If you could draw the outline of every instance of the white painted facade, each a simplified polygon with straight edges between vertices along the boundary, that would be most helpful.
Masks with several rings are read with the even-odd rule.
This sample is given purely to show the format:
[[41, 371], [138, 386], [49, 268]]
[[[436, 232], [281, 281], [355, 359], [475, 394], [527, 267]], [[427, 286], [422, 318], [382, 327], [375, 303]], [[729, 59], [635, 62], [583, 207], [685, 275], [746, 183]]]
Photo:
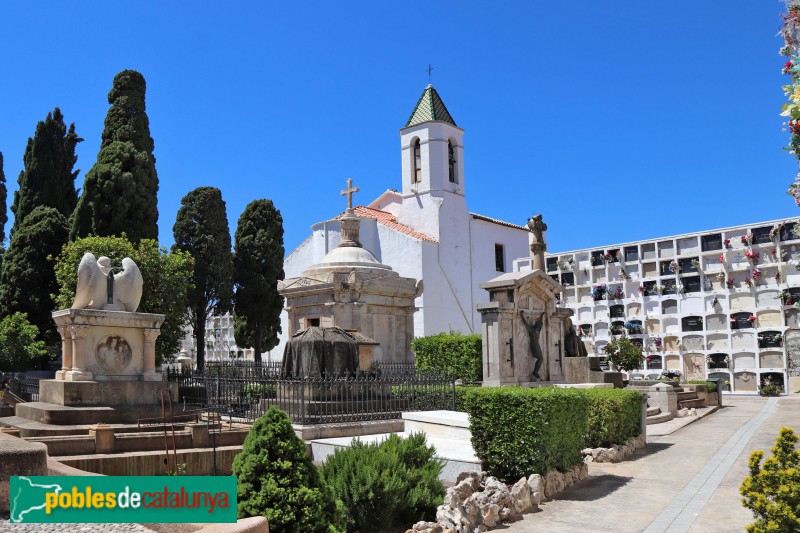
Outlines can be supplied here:
[[[424, 280], [424, 291], [416, 301], [417, 310], [414, 317], [414, 336], [424, 336], [452, 330], [464, 333], [479, 333], [481, 329], [480, 315], [475, 311], [477, 303], [488, 301], [488, 294], [479, 288], [480, 283], [495, 277], [501, 272], [511, 272], [513, 258], [528, 254], [529, 236], [528, 228], [470, 213], [467, 209], [463, 138], [464, 130], [456, 126], [447, 113], [447, 120], [428, 120], [412, 124], [413, 113], [409, 125], [400, 130], [401, 182], [387, 185], [393, 187], [366, 206], [356, 206], [355, 213], [361, 218], [360, 241], [381, 263], [388, 265], [401, 276]], [[316, 264], [341, 241], [338, 213], [331, 213], [332, 218], [312, 225], [312, 235], [284, 258], [285, 279], [298, 277], [312, 265]], [[287, 338], [287, 313], [281, 314], [282, 332], [279, 345], [263, 358], [280, 361]], [[502, 265], [495, 264], [496, 245], [502, 246]], [[438, 100], [438, 94], [429, 86], [422, 96], [432, 93]], [[419, 159], [415, 161], [415, 149], [418, 141]]]

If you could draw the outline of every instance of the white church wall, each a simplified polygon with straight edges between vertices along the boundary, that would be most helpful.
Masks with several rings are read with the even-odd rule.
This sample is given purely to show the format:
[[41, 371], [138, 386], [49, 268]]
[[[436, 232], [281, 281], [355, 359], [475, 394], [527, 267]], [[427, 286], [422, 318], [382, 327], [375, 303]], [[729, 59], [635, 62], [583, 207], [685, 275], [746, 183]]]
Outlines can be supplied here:
[[[471, 278], [468, 282], [472, 292], [472, 319], [474, 332], [480, 333], [481, 329], [480, 314], [475, 311], [475, 306], [479, 303], [488, 302], [488, 292], [478, 286], [500, 275], [504, 272], [513, 272], [513, 260], [529, 253], [528, 244], [528, 232], [523, 230], [501, 225], [470, 217], [471, 267]], [[496, 270], [495, 255], [495, 244], [502, 244], [504, 248], [504, 268], [503, 272]]]

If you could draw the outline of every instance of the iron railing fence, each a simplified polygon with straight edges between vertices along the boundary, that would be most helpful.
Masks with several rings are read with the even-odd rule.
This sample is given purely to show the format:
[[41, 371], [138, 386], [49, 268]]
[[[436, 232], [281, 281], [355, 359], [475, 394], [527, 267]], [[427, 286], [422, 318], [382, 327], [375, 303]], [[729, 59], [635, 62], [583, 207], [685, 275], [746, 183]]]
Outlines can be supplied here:
[[28, 375], [24, 372], [0, 372], [0, 389], [7, 389], [18, 397], [27, 402], [32, 402], [39, 401], [39, 381], [42, 379], [50, 379], [53, 377], [43, 376], [34, 376]]
[[202, 373], [190, 371], [169, 370], [164, 373], [164, 380], [179, 384], [179, 401], [186, 408], [211, 409], [226, 417], [243, 421], [253, 421], [261, 416], [273, 405], [287, 412], [295, 423], [306, 425], [390, 419], [399, 418], [402, 411], [451, 410], [455, 407], [455, 382], [452, 372], [415, 370], [412, 365], [346, 375], [326, 375], [319, 377], [288, 377], [269, 369], [219, 364], [206, 367]]

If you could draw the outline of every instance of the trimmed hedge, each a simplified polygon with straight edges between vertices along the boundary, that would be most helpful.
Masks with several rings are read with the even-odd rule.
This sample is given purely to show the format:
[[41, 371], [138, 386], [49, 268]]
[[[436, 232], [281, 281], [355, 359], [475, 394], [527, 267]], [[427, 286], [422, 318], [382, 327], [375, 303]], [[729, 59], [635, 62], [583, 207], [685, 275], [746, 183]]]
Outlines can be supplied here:
[[641, 401], [642, 394], [634, 390], [612, 389], [584, 389], [580, 391], [589, 399], [588, 428], [586, 439], [586, 447], [609, 447], [614, 444], [621, 444], [640, 433]]
[[469, 390], [466, 394], [465, 405], [469, 414], [473, 448], [490, 474], [509, 483], [534, 473], [542, 474], [550, 470], [566, 471], [582, 461], [581, 451], [584, 447], [588, 427], [589, 411], [589, 397], [580, 390], [545, 387], [530, 388], [508, 387], [488, 387]]
[[436, 457], [434, 448], [426, 444], [425, 433], [415, 433], [405, 439], [395, 434], [378, 443], [364, 443], [354, 438], [350, 448], [341, 448], [328, 458], [322, 468], [323, 475], [336, 498], [342, 501], [348, 531], [376, 531], [434, 518], [437, 506], [441, 504], [445, 491], [442, 483], [438, 478], [444, 463]]
[[416, 364], [417, 368], [425, 370], [454, 370], [455, 378], [468, 382], [477, 382], [482, 380], [482, 338], [480, 334], [466, 335], [453, 331], [432, 336], [415, 338], [412, 342], [412, 349], [415, 355]]

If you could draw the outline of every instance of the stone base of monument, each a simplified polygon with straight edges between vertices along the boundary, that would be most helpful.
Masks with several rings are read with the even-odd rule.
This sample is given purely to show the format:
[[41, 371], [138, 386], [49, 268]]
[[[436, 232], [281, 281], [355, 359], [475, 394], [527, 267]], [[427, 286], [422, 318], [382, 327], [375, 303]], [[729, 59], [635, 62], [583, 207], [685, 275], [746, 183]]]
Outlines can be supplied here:
[[564, 360], [565, 382], [570, 383], [610, 383], [616, 388], [623, 388], [623, 374], [619, 372], [607, 372], [600, 369], [598, 358], [584, 357], [566, 357]]
[[168, 391], [173, 403], [178, 402], [178, 383], [138, 381], [119, 381], [111, 382], [43, 380], [40, 383], [40, 401], [21, 403], [16, 406], [16, 416], [45, 424], [62, 425], [79, 425], [99, 423], [132, 424], [143, 418], [162, 417], [161, 399], [162, 391]]
[[170, 397], [174, 406], [178, 401], [178, 384], [158, 381], [82, 381], [40, 380], [39, 402], [17, 403], [14, 416], [0, 419], [0, 425], [15, 427], [25, 420], [55, 426], [74, 426], [100, 423], [119, 424], [136, 424], [140, 419], [162, 417], [162, 391], [166, 391], [170, 394], [164, 394], [164, 400]]

